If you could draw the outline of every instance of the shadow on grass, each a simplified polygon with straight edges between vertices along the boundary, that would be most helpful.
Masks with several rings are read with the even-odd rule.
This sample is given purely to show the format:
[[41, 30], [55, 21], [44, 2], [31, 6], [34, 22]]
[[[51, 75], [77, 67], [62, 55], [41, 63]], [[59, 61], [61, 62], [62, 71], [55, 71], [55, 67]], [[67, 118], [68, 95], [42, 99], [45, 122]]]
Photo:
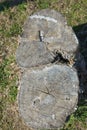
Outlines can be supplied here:
[[78, 26], [74, 26], [73, 29], [79, 41], [80, 46], [83, 47], [87, 47], [87, 43], [86, 45], [87, 41], [87, 23], [83, 24], [82, 24]]
[[87, 23], [83, 24], [82, 24], [78, 26], [74, 26], [73, 29], [78, 39], [79, 43], [80, 51], [81, 53], [84, 57], [86, 65], [86, 69], [87, 67]]
[[[1, 0], [0, 3], [0, 11], [4, 11], [6, 9], [10, 9], [8, 8], [13, 7], [23, 3], [23, 2], [27, 2], [27, 1], [27, 0], [5, 0], [3, 1]], [[28, 1], [31, 1], [33, 0], [28, 0]]]
[[[85, 72], [83, 72], [82, 76], [81, 74], [81, 79], [79, 75], [80, 80], [84, 80], [79, 82], [84, 82], [83, 83], [83, 86], [82, 83], [80, 83], [80, 87], [83, 89], [81, 95], [82, 93], [81, 98], [81, 100], [85, 101], [84, 100], [87, 102], [87, 23], [77, 26], [74, 26], [73, 29], [77, 37], [79, 42], [79, 46], [80, 52], [83, 56], [85, 61]], [[82, 66], [81, 64], [82, 68], [84, 65]], [[81, 71], [80, 73], [82, 73]], [[78, 68], [77, 69], [78, 71]]]

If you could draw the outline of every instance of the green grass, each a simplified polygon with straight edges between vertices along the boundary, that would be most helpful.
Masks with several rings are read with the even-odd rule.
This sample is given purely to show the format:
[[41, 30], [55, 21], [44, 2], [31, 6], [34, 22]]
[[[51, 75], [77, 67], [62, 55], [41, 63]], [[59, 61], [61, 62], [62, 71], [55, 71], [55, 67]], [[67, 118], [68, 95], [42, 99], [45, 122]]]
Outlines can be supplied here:
[[[46, 8], [54, 9], [62, 13], [66, 18], [69, 25], [73, 27], [75, 26], [75, 30], [77, 31], [81, 28], [77, 25], [80, 25], [87, 22], [87, 0], [36, 0], [32, 1], [24, 2], [18, 5], [11, 7], [11, 1], [3, 2], [5, 3], [0, 3], [0, 130], [31, 130], [24, 124], [23, 120], [22, 122], [19, 116], [18, 115], [16, 102], [17, 100], [18, 87], [17, 89], [18, 84], [17, 84], [19, 79], [18, 78], [20, 74], [20, 72], [15, 60], [15, 55], [16, 49], [18, 45], [18, 38], [22, 31], [22, 29], [24, 22], [28, 15], [29, 15], [38, 10]], [[80, 101], [80, 103], [78, 109], [75, 113], [71, 115], [70, 120], [67, 122], [62, 130], [86, 130], [87, 128], [87, 103], [83, 101]], [[84, 50], [84, 48], [82, 48], [82, 53]], [[83, 55], [87, 57], [87, 55]]]
[[43, 0], [45, 1], [41, 0], [37, 0], [35, 1], [38, 8], [41, 9], [50, 8], [51, 4], [57, 2], [57, 0]]
[[70, 116], [70, 118], [68, 122], [66, 123], [64, 128], [60, 130], [87, 130], [87, 102], [83, 100], [82, 99], [78, 105], [78, 108], [76, 112]]

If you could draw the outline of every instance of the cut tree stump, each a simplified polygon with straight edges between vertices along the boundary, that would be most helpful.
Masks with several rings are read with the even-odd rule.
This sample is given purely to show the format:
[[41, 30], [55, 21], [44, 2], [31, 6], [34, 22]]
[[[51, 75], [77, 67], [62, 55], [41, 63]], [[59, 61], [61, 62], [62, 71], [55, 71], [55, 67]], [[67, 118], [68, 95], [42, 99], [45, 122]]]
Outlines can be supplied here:
[[78, 101], [79, 81], [77, 71], [74, 66], [74, 64], [78, 65], [81, 60], [81, 58], [79, 58], [78, 41], [71, 27], [68, 26], [66, 21], [64, 17], [59, 13], [53, 10], [48, 9], [44, 9], [30, 16], [29, 16], [24, 25], [22, 34], [19, 41], [19, 46], [17, 50], [16, 55], [17, 62], [23, 71], [23, 73], [22, 77], [20, 81], [20, 89], [18, 97], [19, 112], [21, 116], [25, 121], [28, 126], [35, 129], [58, 129], [62, 127], [70, 114], [76, 110], [77, 105]]
[[71, 27], [67, 26], [66, 20], [63, 18], [61, 14], [53, 10], [46, 9], [34, 14], [27, 19], [24, 25], [23, 31], [24, 30], [20, 39], [20, 44], [17, 51], [16, 55], [18, 64], [23, 67], [29, 67], [41, 65], [53, 62], [56, 60], [60, 59], [60, 56], [67, 61], [72, 62], [76, 55], [76, 53], [78, 49], [78, 41]]
[[19, 110], [21, 115], [24, 119], [28, 126], [30, 126], [33, 128], [38, 129], [36, 128], [43, 129], [53, 129], [62, 127], [68, 116], [75, 110], [78, 100], [78, 89], [79, 83], [77, 73], [71, 68], [65, 65], [51, 65], [53, 66], [46, 67], [41, 69], [29, 70], [24, 73], [20, 83], [20, 87], [21, 87], [19, 94]]

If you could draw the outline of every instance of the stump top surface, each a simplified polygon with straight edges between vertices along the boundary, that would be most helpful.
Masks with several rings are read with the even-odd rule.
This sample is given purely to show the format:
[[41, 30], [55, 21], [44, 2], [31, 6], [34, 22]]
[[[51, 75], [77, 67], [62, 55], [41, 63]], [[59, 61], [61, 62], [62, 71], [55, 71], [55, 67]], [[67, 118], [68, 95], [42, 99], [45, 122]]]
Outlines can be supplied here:
[[[68, 26], [66, 21], [64, 17], [59, 13], [53, 10], [48, 9], [44, 9], [44, 10], [38, 12], [28, 17], [25, 23], [23, 28], [23, 32], [21, 36], [20, 43], [20, 44], [17, 51], [16, 55], [18, 64], [20, 64], [20, 66], [27, 67], [31, 67], [40, 65], [45, 64], [51, 63], [56, 56], [55, 57], [55, 53], [61, 53], [62, 56], [66, 59], [70, 60], [71, 57], [74, 57], [76, 52], [78, 48], [78, 41], [73, 31], [72, 32], [72, 28]], [[31, 46], [31, 43], [35, 43], [36, 48]], [[34, 62], [31, 62], [31, 58], [32, 56], [32, 61]], [[41, 45], [44, 44], [43, 46]], [[42, 51], [42, 56], [41, 54]], [[24, 49], [25, 47], [25, 51]], [[35, 56], [36, 54], [36, 58]]]
[[46, 129], [59, 128], [63, 125], [65, 120], [66, 120], [67, 116], [71, 114], [76, 106], [78, 99], [78, 89], [79, 83], [78, 79], [77, 74], [74, 70], [69, 67], [65, 65], [55, 65], [47, 67], [46, 67], [42, 69], [30, 70], [25, 72], [22, 77], [20, 84], [21, 89], [19, 95], [18, 102], [19, 100], [19, 110], [21, 115], [24, 119], [28, 126], [30, 126], [33, 128], [44, 128]]

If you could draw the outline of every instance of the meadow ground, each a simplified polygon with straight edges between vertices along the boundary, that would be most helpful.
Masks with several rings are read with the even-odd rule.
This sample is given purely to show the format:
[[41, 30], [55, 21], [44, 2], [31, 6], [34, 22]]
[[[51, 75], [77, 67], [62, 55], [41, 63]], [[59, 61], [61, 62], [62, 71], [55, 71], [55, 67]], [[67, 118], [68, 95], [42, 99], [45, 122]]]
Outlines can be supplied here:
[[[87, 24], [87, 0], [38, 0], [31, 0], [23, 1], [18, 3], [14, 2], [11, 0], [3, 2], [0, 3], [0, 130], [30, 130], [21, 119], [19, 116], [18, 111], [17, 103], [18, 83], [20, 75], [20, 70], [17, 65], [16, 62], [15, 57], [15, 53], [18, 46], [18, 38], [22, 31], [22, 28], [25, 20], [27, 16], [32, 14], [34, 12], [41, 9], [48, 8], [54, 9], [60, 12], [66, 17], [68, 24], [69, 25], [73, 27], [75, 32], [77, 32], [81, 29], [81, 25], [85, 23]], [[73, 114], [71, 116], [68, 122], [67, 122], [62, 130], [87, 130], [87, 100], [84, 100], [84, 99], [79, 102], [77, 111]], [[81, 48], [81, 50], [86, 60], [87, 56], [87, 49], [85, 48]]]

